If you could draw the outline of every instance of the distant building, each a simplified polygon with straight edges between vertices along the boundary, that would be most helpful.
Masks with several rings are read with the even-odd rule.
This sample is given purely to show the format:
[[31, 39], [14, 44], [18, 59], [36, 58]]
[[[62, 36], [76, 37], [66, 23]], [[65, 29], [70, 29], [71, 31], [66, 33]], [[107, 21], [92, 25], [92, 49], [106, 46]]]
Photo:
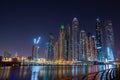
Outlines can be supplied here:
[[45, 46], [46, 46], [45, 51], [45, 59], [48, 60], [49, 60], [48, 55], [49, 57], [49, 51], [50, 53], [49, 47], [50, 43], [48, 41]]
[[37, 60], [38, 58], [39, 50], [39, 46], [36, 44], [34, 44], [32, 48], [32, 58], [33, 60]]
[[115, 57], [114, 48], [114, 37], [112, 25], [112, 21], [110, 20], [106, 20], [105, 22], [105, 26], [106, 40], [106, 53], [107, 53], [106, 57], [108, 61], [114, 61], [114, 55]]
[[0, 56], [0, 63], [2, 60], [2, 56]]
[[7, 59], [5, 58], [10, 58], [11, 56], [11, 55], [8, 51], [4, 51], [4, 58]]
[[49, 36], [49, 41], [46, 45], [46, 53], [45, 58], [46, 56], [46, 60], [54, 60], [54, 37], [52, 33], [50, 33]]
[[79, 29], [78, 27], [79, 23], [77, 18], [74, 18], [72, 22], [72, 60], [74, 61], [78, 61], [79, 58], [78, 53], [79, 55], [78, 50], [79, 50], [78, 46], [79, 44], [78, 43], [79, 35], [78, 37]]
[[38, 60], [39, 48], [38, 44], [40, 40], [40, 36], [37, 41], [37, 39], [34, 39], [34, 43], [32, 49], [32, 59], [34, 60]]
[[60, 60], [65, 60], [65, 29], [64, 25], [61, 25], [60, 30], [59, 45], [60, 51]]
[[92, 56], [93, 58], [92, 53], [92, 34], [90, 33], [89, 32], [86, 36], [86, 53], [87, 59], [88, 61], [92, 61]]
[[101, 22], [97, 17], [96, 22], [97, 20], [96, 25], [96, 34], [97, 48], [97, 58], [99, 61], [103, 61], [104, 59], [103, 51], [102, 46], [103, 48], [102, 43], [102, 30], [101, 26], [102, 28]]
[[59, 42], [56, 42], [55, 45], [55, 49], [54, 56], [54, 60], [59, 60], [60, 58], [60, 53]]
[[54, 58], [54, 37], [52, 33], [50, 33], [49, 38], [49, 57], [48, 55], [49, 60], [53, 60]]
[[92, 36], [92, 59], [93, 61], [97, 61], [97, 46], [96, 43], [97, 45], [96, 38], [93, 34]]
[[85, 46], [86, 38], [86, 34], [84, 30], [81, 30], [80, 33], [80, 47], [79, 52], [80, 50], [80, 54], [79, 57], [80, 55], [79, 60], [84, 61], [87, 59], [86, 56], [86, 44]]
[[68, 26], [66, 27], [65, 38], [65, 60], [70, 60], [71, 62], [72, 58], [72, 52], [71, 48], [72, 50], [71, 41], [70, 28], [70, 26]]

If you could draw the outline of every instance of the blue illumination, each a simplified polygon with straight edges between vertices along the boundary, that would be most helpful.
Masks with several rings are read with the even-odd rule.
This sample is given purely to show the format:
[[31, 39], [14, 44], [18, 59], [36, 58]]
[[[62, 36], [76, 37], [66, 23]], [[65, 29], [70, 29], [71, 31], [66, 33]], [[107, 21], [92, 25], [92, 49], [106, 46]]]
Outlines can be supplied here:
[[15, 76], [16, 75], [12, 74], [10, 79], [13, 80], [15, 80]]
[[38, 75], [39, 71], [43, 68], [40, 66], [32, 66], [31, 70], [32, 70], [31, 80], [38, 80]]
[[38, 44], [40, 41], [41, 37], [37, 38], [39, 39], [34, 38], [34, 44]]
[[97, 47], [97, 49], [101, 49], [103, 47]]
[[109, 47], [107, 47], [107, 52], [109, 55], [110, 52]]
[[96, 19], [99, 23], [100, 19], [99, 18]]
[[108, 61], [114, 61], [114, 57], [112, 49], [109, 47], [107, 47], [107, 53]]
[[38, 44], [41, 38], [42, 37], [39, 37], [36, 43]]
[[34, 45], [36, 43], [36, 39], [34, 39]]
[[92, 34], [92, 38], [95, 38], [94, 34], [93, 36]]

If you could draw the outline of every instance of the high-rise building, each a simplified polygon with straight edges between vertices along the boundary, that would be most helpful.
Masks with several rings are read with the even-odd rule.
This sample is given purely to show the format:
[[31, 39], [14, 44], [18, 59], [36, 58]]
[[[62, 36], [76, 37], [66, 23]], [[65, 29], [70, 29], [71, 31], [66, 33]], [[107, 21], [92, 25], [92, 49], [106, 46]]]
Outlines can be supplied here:
[[79, 23], [77, 18], [74, 18], [72, 22], [72, 60], [77, 61], [78, 61], [79, 58], [78, 53], [79, 48], [78, 47], [79, 43], [78, 45], [78, 37], [79, 39], [78, 34], [78, 30], [79, 32], [78, 25]]
[[65, 37], [65, 60], [72, 60], [72, 55], [71, 52], [72, 54], [71, 50], [72, 52], [71, 47], [71, 37], [70, 32], [70, 28], [69, 24], [66, 28]]
[[60, 51], [60, 60], [65, 60], [65, 29], [64, 25], [61, 25], [60, 30], [59, 45]]
[[32, 59], [34, 60], [38, 60], [39, 48], [38, 44], [41, 38], [39, 36], [38, 40], [36, 39], [34, 39], [34, 43], [32, 49]]
[[86, 38], [86, 34], [84, 30], [81, 30], [80, 33], [80, 51], [79, 49], [80, 53], [79, 57], [80, 55], [79, 60], [84, 61], [87, 59], [86, 56], [86, 44], [85, 46]]
[[114, 61], [114, 55], [115, 57], [114, 52], [114, 37], [112, 25], [112, 21], [110, 20], [106, 20], [105, 22], [105, 26], [106, 40], [106, 53], [107, 53], [106, 57], [108, 61]]
[[54, 58], [54, 37], [52, 33], [50, 33], [49, 38], [49, 51], [48, 56], [49, 54], [48, 58], [49, 60], [53, 60]]
[[50, 52], [49, 48], [49, 44], [50, 46], [49, 42], [46, 43], [45, 52], [45, 59], [48, 60], [49, 60], [48, 55], [49, 57], [49, 50]]
[[55, 45], [55, 51], [54, 56], [54, 60], [59, 60], [60, 54], [59, 42], [56, 42]]
[[90, 33], [89, 32], [86, 36], [86, 51], [87, 61], [92, 61], [92, 34]]
[[104, 57], [102, 47], [102, 31], [101, 26], [102, 28], [101, 22], [97, 17], [96, 21], [97, 19], [96, 26], [96, 35], [97, 47], [97, 58], [99, 61], [103, 61], [104, 59]]
[[4, 51], [4, 58], [7, 59], [5, 58], [10, 58], [11, 56], [11, 55], [8, 51]]
[[96, 39], [94, 35], [92, 35], [92, 60], [95, 61], [97, 60], [97, 50]]
[[54, 58], [54, 37], [52, 33], [50, 33], [49, 36], [49, 40], [46, 44], [46, 48], [45, 55], [46, 60], [53, 60]]

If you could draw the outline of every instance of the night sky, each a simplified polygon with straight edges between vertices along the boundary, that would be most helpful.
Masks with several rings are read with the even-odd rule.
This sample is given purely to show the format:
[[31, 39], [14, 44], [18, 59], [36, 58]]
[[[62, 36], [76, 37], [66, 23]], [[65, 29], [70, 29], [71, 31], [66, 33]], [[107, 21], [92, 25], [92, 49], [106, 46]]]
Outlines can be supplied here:
[[[0, 56], [6, 50], [13, 54], [14, 54], [17, 52], [20, 56], [24, 55], [28, 55], [30, 56], [32, 52], [33, 38], [37, 38], [40, 36], [41, 36], [41, 40], [39, 45], [40, 47], [40, 57], [44, 57], [43, 56], [45, 52], [45, 43], [48, 41], [49, 33], [53, 32], [52, 33], [56, 36], [54, 37], [58, 38], [59, 32], [59, 28], [61, 24], [67, 25], [68, 24], [72, 25], [72, 19], [75, 17], [77, 17], [79, 21], [79, 26], [80, 30], [85, 30], [86, 32], [90, 32], [93, 34], [95, 34], [95, 30], [96, 18], [98, 18], [98, 16], [101, 20], [110, 19], [112, 20], [114, 33], [115, 41], [115, 50], [118, 51], [120, 50], [120, 6], [120, 2], [115, 2], [116, 0], [70, 0], [37, 0], [39, 1], [32, 0], [34, 1], [28, 0], [29, 1], [25, 0], [24, 1], [20, 0], [13, 1], [9, 0], [3, 0], [3, 2], [0, 1]], [[102, 27], [103, 29], [105, 28], [103, 27]]]

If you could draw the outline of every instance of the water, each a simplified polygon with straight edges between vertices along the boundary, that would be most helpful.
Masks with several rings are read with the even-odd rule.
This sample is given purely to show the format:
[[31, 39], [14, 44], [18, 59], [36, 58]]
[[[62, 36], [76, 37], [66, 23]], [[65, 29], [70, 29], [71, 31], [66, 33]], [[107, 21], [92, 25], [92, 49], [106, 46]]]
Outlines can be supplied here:
[[91, 66], [29, 66], [13, 67], [0, 67], [0, 80], [56, 80], [70, 76], [76, 76], [81, 74], [92, 73], [90, 72], [95, 72], [107, 69], [112, 68], [115, 66], [113, 65], [95, 65]]

